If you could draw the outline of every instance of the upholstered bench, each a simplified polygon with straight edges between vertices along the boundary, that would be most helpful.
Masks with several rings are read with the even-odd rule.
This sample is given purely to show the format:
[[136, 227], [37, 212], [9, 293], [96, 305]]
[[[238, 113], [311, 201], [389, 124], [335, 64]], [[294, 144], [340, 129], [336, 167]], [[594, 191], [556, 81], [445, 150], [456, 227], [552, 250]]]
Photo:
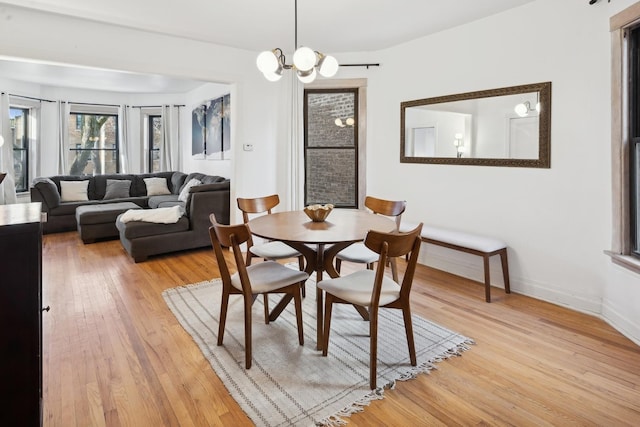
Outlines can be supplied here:
[[120, 202], [116, 203], [110, 203], [78, 206], [76, 209], [76, 215], [77, 229], [81, 238], [85, 244], [92, 243], [99, 239], [110, 238], [118, 238], [119, 232], [115, 224], [117, 216], [130, 209], [142, 209], [140, 206], [132, 202]]
[[[505, 292], [510, 294], [510, 288], [507, 253], [507, 245], [503, 242], [494, 238], [453, 230], [423, 225], [421, 236], [423, 242], [448, 248], [476, 255], [483, 257], [484, 265], [484, 274], [485, 298], [486, 302], [491, 302], [490, 287], [491, 289], [489, 261], [490, 257], [494, 255], [500, 255], [503, 273]], [[413, 229], [419, 224], [406, 221], [401, 222], [400, 231], [405, 232]]]

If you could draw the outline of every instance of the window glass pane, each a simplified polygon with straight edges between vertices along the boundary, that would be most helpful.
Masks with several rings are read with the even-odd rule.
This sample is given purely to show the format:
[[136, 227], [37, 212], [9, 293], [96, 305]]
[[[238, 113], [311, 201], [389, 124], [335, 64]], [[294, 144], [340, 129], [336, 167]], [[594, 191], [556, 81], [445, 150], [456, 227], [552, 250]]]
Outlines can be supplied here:
[[307, 97], [307, 126], [306, 130], [308, 147], [355, 147], [355, 141], [355, 92], [335, 92], [333, 93], [309, 93]]
[[340, 207], [353, 207], [356, 199], [356, 185], [355, 150], [333, 149], [315, 149], [307, 151], [306, 176], [306, 204], [325, 203], [330, 203]]
[[83, 114], [71, 113], [69, 119], [69, 143], [68, 162], [70, 166], [69, 175], [82, 175], [87, 174], [94, 175], [119, 173], [118, 160], [118, 145], [117, 137], [118, 133], [117, 122], [117, 116], [113, 115]]
[[160, 172], [160, 152], [159, 152], [162, 140], [162, 121], [161, 116], [149, 116], [149, 136], [150, 140], [148, 144], [149, 148], [149, 172]]
[[16, 108], [10, 108], [10, 117], [11, 143], [13, 147], [14, 171], [15, 188], [17, 192], [23, 192], [28, 190], [28, 143], [29, 139], [28, 134], [28, 109]]

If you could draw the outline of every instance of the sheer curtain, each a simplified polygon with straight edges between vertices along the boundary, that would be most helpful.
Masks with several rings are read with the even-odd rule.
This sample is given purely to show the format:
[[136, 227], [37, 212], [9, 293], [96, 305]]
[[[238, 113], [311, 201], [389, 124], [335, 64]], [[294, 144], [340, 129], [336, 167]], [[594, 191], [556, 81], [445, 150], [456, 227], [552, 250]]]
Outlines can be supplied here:
[[179, 131], [179, 107], [167, 105], [162, 105], [162, 140], [160, 148], [160, 171], [173, 171], [180, 170]]
[[118, 108], [119, 124], [118, 128], [119, 130], [119, 173], [131, 173], [131, 163], [130, 159], [131, 157], [130, 148], [132, 145], [133, 134], [131, 126], [130, 108], [123, 104]]
[[289, 167], [287, 170], [288, 175], [287, 184], [287, 196], [288, 204], [287, 208], [291, 210], [297, 210], [302, 208], [304, 203], [302, 186], [304, 169], [303, 146], [304, 125], [303, 110], [303, 102], [304, 88], [302, 83], [298, 79], [294, 73], [286, 73], [290, 79], [288, 87], [290, 88], [289, 99], [289, 113], [287, 116], [289, 119], [287, 141], [287, 156]]
[[58, 160], [57, 173], [61, 175], [68, 174], [69, 172], [67, 159], [69, 139], [68, 126], [68, 121], [70, 113], [70, 104], [65, 101], [57, 101], [58, 111], [58, 130], [57, 141], [58, 151], [57, 156]]
[[8, 94], [2, 93], [0, 96], [0, 134], [3, 137], [4, 143], [0, 149], [0, 172], [6, 173], [5, 179], [0, 186], [0, 204], [12, 204], [17, 202], [15, 187], [13, 156], [13, 145], [12, 136], [10, 130], [9, 99]]
[[59, 127], [58, 103], [54, 102], [42, 102], [40, 108], [40, 116], [39, 131], [40, 141], [37, 154], [39, 159], [38, 167], [35, 172], [35, 176], [41, 176], [45, 177], [59, 174], [57, 163], [51, 160], [57, 158]]

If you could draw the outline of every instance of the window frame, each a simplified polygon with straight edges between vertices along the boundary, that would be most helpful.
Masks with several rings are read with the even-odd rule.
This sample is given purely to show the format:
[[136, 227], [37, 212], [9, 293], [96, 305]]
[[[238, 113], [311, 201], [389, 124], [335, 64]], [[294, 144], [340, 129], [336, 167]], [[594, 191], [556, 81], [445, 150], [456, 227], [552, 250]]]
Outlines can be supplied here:
[[640, 258], [634, 254], [632, 235], [635, 231], [632, 216], [635, 210], [632, 206], [636, 196], [640, 198], [632, 182], [635, 175], [631, 172], [632, 164], [630, 133], [631, 129], [630, 122], [629, 51], [629, 44], [628, 31], [632, 28], [640, 26], [640, 3], [636, 3], [611, 17], [610, 22], [611, 42], [611, 68], [612, 72], [611, 93], [611, 138], [612, 160], [612, 193], [613, 197], [612, 206], [612, 232], [611, 249], [605, 251], [614, 263], [635, 272], [640, 274]]
[[[15, 189], [16, 193], [25, 193], [29, 191], [30, 161], [31, 150], [30, 149], [30, 141], [31, 137], [30, 132], [31, 108], [10, 104], [10, 110], [18, 110], [22, 111], [24, 116], [23, 125], [23, 135], [22, 148], [16, 148], [15, 144], [13, 144], [15, 140], [13, 137], [11, 142], [13, 145], [12, 149], [14, 168], [13, 172], [15, 183]], [[15, 170], [15, 156], [16, 152], [22, 152], [24, 160], [23, 164], [24, 170], [22, 182], [23, 186], [18, 187], [19, 184], [17, 180], [17, 176]], [[16, 128], [11, 125], [12, 130]]]
[[[358, 208], [359, 202], [359, 184], [360, 180], [359, 161], [360, 152], [359, 145], [359, 130], [360, 126], [359, 113], [359, 87], [352, 87], [350, 88], [305, 88], [303, 96], [304, 125], [304, 139], [303, 146], [304, 168], [304, 204], [313, 203], [308, 200], [307, 181], [307, 174], [308, 152], [317, 150], [328, 151], [354, 151], [354, 179], [355, 191], [353, 204], [336, 204], [336, 207], [345, 208]], [[354, 98], [354, 141], [353, 146], [346, 147], [344, 146], [331, 146], [313, 147], [309, 146], [308, 129], [308, 94], [322, 94], [324, 93], [328, 94], [333, 93], [352, 93]], [[332, 201], [324, 201], [324, 203], [335, 203]]]
[[158, 158], [160, 154], [160, 146], [156, 149], [153, 144], [154, 140], [154, 120], [158, 120], [162, 129], [163, 122], [161, 114], [149, 114], [147, 117], [147, 140], [148, 148], [147, 153], [148, 169], [149, 173], [159, 172], [161, 170], [155, 171], [153, 169], [153, 156], [154, 152], [158, 152]]

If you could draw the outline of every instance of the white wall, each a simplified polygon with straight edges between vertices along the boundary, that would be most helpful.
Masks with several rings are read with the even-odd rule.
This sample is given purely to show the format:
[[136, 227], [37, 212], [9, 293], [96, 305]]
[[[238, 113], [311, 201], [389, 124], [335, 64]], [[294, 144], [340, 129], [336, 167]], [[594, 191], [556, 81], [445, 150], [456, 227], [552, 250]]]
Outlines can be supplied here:
[[[638, 276], [612, 266], [603, 251], [610, 248], [611, 232], [610, 107], [610, 38], [608, 23], [610, 16], [634, 2], [630, 1], [602, 2], [592, 6], [581, 0], [539, 0], [513, 10], [381, 52], [382, 72], [369, 80], [369, 169], [368, 192], [384, 197], [405, 198], [408, 203], [406, 218], [498, 237], [509, 244], [511, 287], [515, 291], [605, 317], [629, 336], [640, 343], [640, 282]], [[552, 81], [551, 169], [540, 169], [409, 164], [388, 160], [399, 158], [399, 144], [389, 143], [398, 139], [400, 101], [544, 81]], [[445, 249], [428, 246], [424, 258], [426, 263], [452, 271], [461, 272], [482, 282], [481, 260], [477, 257], [458, 255]], [[492, 278], [501, 284], [498, 262], [494, 259]]]
[[[498, 237], [509, 243], [512, 290], [602, 316], [623, 332], [640, 343], [640, 277], [612, 264], [602, 251], [611, 247], [610, 96], [610, 52], [609, 17], [635, 2], [631, 0], [601, 1], [590, 7], [585, 0], [538, 0], [525, 6], [381, 52], [338, 54], [339, 62], [381, 62], [381, 68], [341, 70], [337, 78], [367, 77], [367, 194], [408, 201], [406, 218]], [[287, 88], [284, 82], [267, 83], [255, 69], [256, 53], [44, 14], [4, 5], [0, 13], [0, 55], [42, 59], [59, 62], [194, 78], [232, 84], [233, 156], [228, 166], [232, 179], [232, 198], [272, 192], [285, 193], [287, 186]], [[544, 81], [552, 81], [551, 169], [539, 169], [413, 164], [399, 164], [399, 110], [401, 101]], [[483, 280], [480, 259], [441, 248], [425, 247], [423, 262]], [[492, 278], [500, 284], [499, 265], [492, 264]], [[253, 152], [241, 151], [242, 144], [253, 144]]]

